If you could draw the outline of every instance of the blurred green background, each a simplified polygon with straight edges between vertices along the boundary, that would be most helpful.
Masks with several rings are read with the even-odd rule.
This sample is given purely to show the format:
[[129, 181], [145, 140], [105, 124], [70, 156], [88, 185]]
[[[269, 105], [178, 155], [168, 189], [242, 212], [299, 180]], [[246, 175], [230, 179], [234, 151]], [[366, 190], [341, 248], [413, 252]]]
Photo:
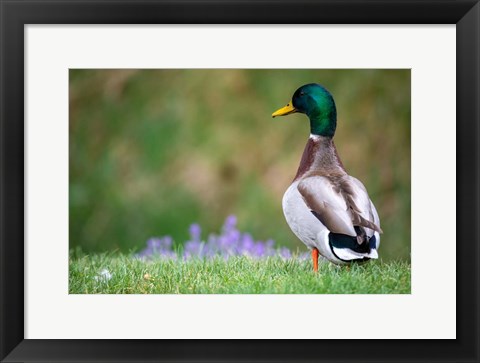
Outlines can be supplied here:
[[314, 82], [322, 84], [333, 94], [337, 107], [338, 121], [335, 141], [340, 156], [348, 172], [363, 182], [378, 210], [383, 231], [380, 255], [385, 260], [410, 259], [410, 218], [411, 198], [410, 175], [410, 70], [70, 70], [69, 180], [70, 248], [81, 248], [84, 252], [119, 251], [139, 251], [150, 236], [171, 235], [178, 245], [188, 238], [188, 226], [194, 222], [201, 223], [204, 235], [219, 230], [226, 216], [233, 214], [237, 216], [240, 230], [249, 232], [258, 240], [274, 239], [278, 245], [306, 252], [306, 247], [293, 235], [285, 221], [281, 206], [281, 198], [294, 176], [309, 133], [307, 116], [298, 114], [272, 119], [271, 113], [286, 104], [299, 86]]

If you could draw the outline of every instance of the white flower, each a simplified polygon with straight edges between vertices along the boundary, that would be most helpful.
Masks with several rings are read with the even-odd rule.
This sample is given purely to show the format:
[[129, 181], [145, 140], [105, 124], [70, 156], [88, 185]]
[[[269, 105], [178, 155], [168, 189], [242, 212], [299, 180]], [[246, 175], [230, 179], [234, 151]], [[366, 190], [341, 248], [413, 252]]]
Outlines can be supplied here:
[[99, 275], [94, 277], [94, 278], [96, 281], [100, 281], [105, 282], [111, 279], [112, 278], [112, 274], [106, 269], [102, 269], [99, 274]]

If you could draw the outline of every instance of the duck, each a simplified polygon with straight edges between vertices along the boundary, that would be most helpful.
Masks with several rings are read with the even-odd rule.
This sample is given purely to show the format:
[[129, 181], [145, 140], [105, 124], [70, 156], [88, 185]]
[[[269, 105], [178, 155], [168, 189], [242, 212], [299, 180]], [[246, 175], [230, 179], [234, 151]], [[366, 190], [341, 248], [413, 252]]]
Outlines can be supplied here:
[[295, 91], [289, 103], [272, 114], [272, 118], [298, 113], [306, 114], [310, 123], [310, 134], [302, 155], [295, 177], [283, 196], [282, 207], [286, 221], [292, 231], [311, 251], [314, 271], [318, 271], [318, 260], [320, 256], [336, 265], [344, 265], [378, 259], [378, 249], [380, 245], [380, 236], [383, 232], [380, 226], [380, 220], [376, 209], [361, 181], [348, 174], [340, 158], [333, 140], [337, 125], [337, 111], [333, 96], [323, 85], [312, 83], [301, 86]]

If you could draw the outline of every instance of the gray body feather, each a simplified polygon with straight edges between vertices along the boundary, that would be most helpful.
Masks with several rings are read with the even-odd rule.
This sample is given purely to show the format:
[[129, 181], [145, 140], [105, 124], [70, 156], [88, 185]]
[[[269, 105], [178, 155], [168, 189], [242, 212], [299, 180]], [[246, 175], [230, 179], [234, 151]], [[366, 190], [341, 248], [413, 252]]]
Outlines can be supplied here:
[[363, 254], [347, 249], [335, 250], [329, 244], [328, 238], [330, 232], [354, 237], [359, 245], [366, 243], [375, 235], [376, 241], [375, 250], [379, 246], [381, 229], [378, 214], [363, 184], [357, 179], [348, 175], [338, 157], [333, 141], [329, 138], [318, 136], [311, 136], [307, 145], [298, 171], [294, 181], [285, 193], [282, 203], [285, 216], [288, 224], [297, 237], [310, 248], [317, 248], [324, 257], [333, 262], [339, 264], [365, 257], [372, 258], [377, 258], [376, 250]]

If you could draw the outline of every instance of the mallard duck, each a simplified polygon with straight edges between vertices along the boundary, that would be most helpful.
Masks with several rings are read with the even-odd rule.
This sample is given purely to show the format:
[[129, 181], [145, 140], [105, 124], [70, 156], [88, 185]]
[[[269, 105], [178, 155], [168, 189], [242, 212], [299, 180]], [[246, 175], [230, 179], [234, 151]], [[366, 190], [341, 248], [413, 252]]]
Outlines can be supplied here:
[[293, 233], [312, 251], [313, 267], [317, 272], [319, 254], [328, 260], [339, 265], [378, 258], [378, 250], [381, 230], [379, 216], [363, 184], [357, 179], [347, 174], [338, 154], [333, 139], [336, 128], [337, 118], [335, 102], [329, 91], [319, 84], [307, 84], [296, 90], [290, 103], [273, 113], [271, 117], [284, 116], [297, 112], [306, 114], [310, 121], [310, 136], [305, 147], [295, 178], [283, 196], [282, 205], [286, 220]]

